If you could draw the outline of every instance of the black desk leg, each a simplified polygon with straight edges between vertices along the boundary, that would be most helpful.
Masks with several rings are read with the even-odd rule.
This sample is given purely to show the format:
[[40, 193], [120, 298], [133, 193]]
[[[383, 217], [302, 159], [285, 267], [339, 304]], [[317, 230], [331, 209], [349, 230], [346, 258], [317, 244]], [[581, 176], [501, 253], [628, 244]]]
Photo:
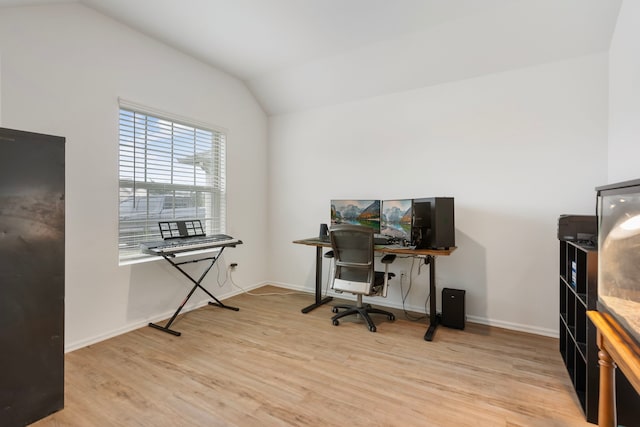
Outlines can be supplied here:
[[326, 303], [332, 300], [334, 298], [329, 296], [323, 299], [322, 296], [322, 247], [317, 245], [316, 250], [316, 267], [315, 290], [315, 302], [301, 310], [305, 314]]
[[[200, 284], [204, 278], [211, 269], [224, 250], [224, 246], [220, 251], [217, 257], [206, 258], [178, 263], [174, 263], [168, 256], [163, 255], [164, 259], [169, 262], [172, 266], [178, 270], [194, 284], [192, 288], [165, 326], [157, 325], [159, 324], [149, 323], [149, 326], [158, 329], [176, 336], [181, 336], [180, 332], [170, 329], [170, 327], [187, 302], [193, 294], [198, 287], [203, 291], [216, 302], [208, 302], [209, 305], [215, 305], [227, 309], [235, 311], [239, 311], [239, 308], [225, 305]], [[191, 263], [196, 263], [204, 260], [212, 260], [211, 264], [210, 264], [197, 281], [194, 279], [179, 266], [181, 265]]]
[[430, 323], [428, 328], [423, 338], [427, 341], [432, 341], [437, 327], [439, 322], [439, 318], [436, 312], [436, 299], [435, 256], [430, 255], [426, 257], [426, 261], [430, 266], [429, 271], [430, 315]]

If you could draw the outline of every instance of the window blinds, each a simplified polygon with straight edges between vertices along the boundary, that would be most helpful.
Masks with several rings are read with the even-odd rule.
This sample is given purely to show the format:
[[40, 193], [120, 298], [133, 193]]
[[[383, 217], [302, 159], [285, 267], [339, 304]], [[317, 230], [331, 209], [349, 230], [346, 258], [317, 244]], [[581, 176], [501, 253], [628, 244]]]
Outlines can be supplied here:
[[224, 233], [226, 213], [225, 204], [225, 133], [195, 126], [121, 106], [119, 117], [119, 248], [120, 262], [145, 257], [139, 250], [139, 243], [160, 239], [158, 221], [172, 219], [201, 219], [208, 234]]

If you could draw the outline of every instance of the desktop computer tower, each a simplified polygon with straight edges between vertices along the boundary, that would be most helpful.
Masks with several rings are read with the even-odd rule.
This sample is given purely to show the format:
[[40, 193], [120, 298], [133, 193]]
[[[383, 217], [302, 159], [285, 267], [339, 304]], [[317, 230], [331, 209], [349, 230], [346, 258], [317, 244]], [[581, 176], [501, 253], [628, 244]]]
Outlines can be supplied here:
[[455, 246], [454, 197], [432, 197], [432, 198], [413, 199], [412, 220], [411, 231], [412, 243], [416, 248], [427, 249], [449, 248]]
[[442, 288], [442, 312], [441, 321], [443, 326], [458, 329], [464, 329], [465, 325], [465, 290]]

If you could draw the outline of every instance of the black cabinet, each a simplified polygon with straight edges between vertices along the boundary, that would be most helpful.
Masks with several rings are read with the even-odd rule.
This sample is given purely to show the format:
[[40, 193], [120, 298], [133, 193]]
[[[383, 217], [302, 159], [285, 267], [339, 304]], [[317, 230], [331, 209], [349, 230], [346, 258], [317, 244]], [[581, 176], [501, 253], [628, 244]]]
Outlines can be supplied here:
[[597, 247], [565, 241], [560, 241], [559, 315], [559, 342], [560, 352], [587, 420], [592, 423], [597, 423], [599, 375], [598, 350], [596, 343], [596, 329], [586, 315], [587, 310], [595, 310], [597, 299], [597, 270], [598, 254]]
[[64, 295], [65, 155], [64, 138], [18, 131], [0, 128], [0, 426], [7, 427], [27, 425], [62, 408], [64, 401]]

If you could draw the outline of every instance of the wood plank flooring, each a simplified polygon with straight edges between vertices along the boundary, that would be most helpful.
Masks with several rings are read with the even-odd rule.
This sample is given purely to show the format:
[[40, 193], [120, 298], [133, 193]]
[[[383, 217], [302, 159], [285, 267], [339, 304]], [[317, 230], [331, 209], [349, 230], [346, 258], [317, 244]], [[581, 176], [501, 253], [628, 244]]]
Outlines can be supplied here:
[[[337, 327], [332, 325], [330, 304], [303, 315], [299, 310], [314, 301], [312, 294], [298, 294], [276, 296], [239, 295], [224, 302], [241, 308], [236, 312], [209, 306], [182, 315], [173, 325], [183, 336], [177, 337], [146, 327], [66, 354], [65, 409], [38, 422], [33, 426], [264, 426], [528, 426], [593, 426], [585, 421], [561, 360], [556, 339], [471, 324], [463, 331], [439, 327], [432, 343], [422, 340], [428, 322], [410, 322], [399, 313], [393, 323], [376, 315], [377, 333], [372, 333], [358, 320], [345, 320]], [[275, 287], [265, 287], [253, 292], [288, 292]]]

